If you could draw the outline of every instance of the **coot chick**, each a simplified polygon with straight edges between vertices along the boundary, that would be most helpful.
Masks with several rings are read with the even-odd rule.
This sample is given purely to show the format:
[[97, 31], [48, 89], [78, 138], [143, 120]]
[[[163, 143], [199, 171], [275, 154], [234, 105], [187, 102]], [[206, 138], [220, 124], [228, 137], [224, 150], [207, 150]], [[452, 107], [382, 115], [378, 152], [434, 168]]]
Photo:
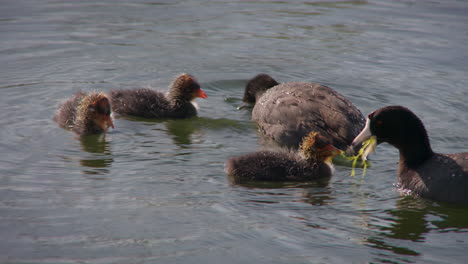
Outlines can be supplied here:
[[299, 149], [298, 153], [284, 150], [279, 152], [267, 151], [261, 151], [239, 156], [231, 158], [226, 162], [225, 169], [227, 174], [232, 178], [235, 183], [244, 183], [254, 181], [310, 181], [319, 179], [328, 178], [332, 175], [333, 171], [332, 158], [342, 152], [334, 147], [328, 139], [322, 136], [317, 132], [312, 132], [305, 137]]
[[422, 122], [415, 114], [405, 107], [399, 106], [388, 106], [377, 110], [368, 115], [365, 128], [362, 131], [353, 141], [353, 147], [374, 135], [377, 139], [377, 144], [386, 142], [397, 148], [400, 154], [398, 174], [398, 182], [400, 187], [410, 191], [414, 195], [439, 201], [456, 203], [468, 205], [468, 152], [453, 154], [441, 154], [433, 152], [426, 130]]
[[111, 90], [110, 95], [111, 102], [114, 112], [124, 115], [139, 116], [149, 118], [183, 118], [196, 116], [197, 110], [191, 101], [198, 97], [203, 98], [207, 98], [206, 93], [201, 89], [199, 84], [195, 78], [188, 74], [181, 74], [173, 81], [167, 94], [149, 89], [145, 88], [126, 90]]
[[319, 131], [321, 135], [330, 139], [333, 145], [341, 149], [346, 149], [364, 126], [364, 117], [358, 108], [353, 105], [349, 100], [331, 88], [320, 84], [304, 82], [290, 82], [279, 84], [271, 77], [265, 74], [259, 74], [248, 82], [244, 96], [244, 102], [256, 102], [252, 114], [252, 119], [258, 124], [260, 132], [280, 145], [290, 148], [298, 148], [304, 136], [313, 131]]
[[109, 126], [114, 128], [111, 116], [111, 106], [108, 99], [104, 93], [90, 92], [92, 93], [78, 92], [71, 97], [71, 98], [59, 105], [58, 109], [52, 119], [64, 128], [71, 129], [79, 135], [96, 134], [106, 132]]

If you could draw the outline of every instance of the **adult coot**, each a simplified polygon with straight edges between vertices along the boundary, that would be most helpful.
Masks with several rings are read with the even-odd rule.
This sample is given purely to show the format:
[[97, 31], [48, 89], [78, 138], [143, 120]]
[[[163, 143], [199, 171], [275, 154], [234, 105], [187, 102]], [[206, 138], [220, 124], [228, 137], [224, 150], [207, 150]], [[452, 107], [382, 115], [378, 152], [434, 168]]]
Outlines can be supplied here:
[[468, 205], [468, 153], [446, 154], [440, 154], [433, 152], [426, 130], [422, 122], [415, 114], [405, 107], [399, 106], [388, 106], [377, 110], [368, 115], [365, 128], [362, 131], [353, 141], [353, 146], [361, 143], [372, 136], [377, 137], [377, 143], [386, 142], [397, 148], [400, 154], [398, 174], [398, 181], [401, 188], [408, 190], [415, 195], [439, 201], [451, 202]]
[[317, 131], [323, 136], [329, 138], [334, 146], [345, 149], [349, 146], [354, 138], [363, 128], [365, 119], [360, 111], [346, 98], [331, 88], [320, 84], [304, 82], [290, 82], [279, 84], [267, 74], [259, 74], [248, 82], [243, 101], [250, 103], [255, 103], [252, 113], [252, 119], [257, 123], [262, 134], [271, 139], [280, 145], [290, 148], [296, 148], [300, 145], [302, 138], [312, 131]]

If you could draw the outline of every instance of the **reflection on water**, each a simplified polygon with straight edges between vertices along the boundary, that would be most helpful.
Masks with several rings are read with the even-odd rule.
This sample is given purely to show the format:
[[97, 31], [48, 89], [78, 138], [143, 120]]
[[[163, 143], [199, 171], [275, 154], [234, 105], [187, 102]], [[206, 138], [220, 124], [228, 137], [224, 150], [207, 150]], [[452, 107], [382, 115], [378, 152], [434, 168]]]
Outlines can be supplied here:
[[[305, 189], [302, 193], [302, 197], [301, 201], [315, 206], [321, 206], [329, 204], [333, 199], [333, 197], [329, 188], [314, 188], [312, 189]], [[328, 184], [328, 180], [326, 181], [316, 183], [323, 186], [321, 187], [325, 187], [326, 184]]]
[[[166, 128], [167, 136], [172, 139], [174, 144], [182, 148], [185, 148], [192, 144], [197, 135], [202, 134], [206, 131], [233, 131], [242, 132], [256, 127], [251, 121], [241, 121], [225, 118], [194, 117], [178, 119], [171, 119], [161, 118], [157, 119], [129, 116], [118, 116], [117, 119], [124, 119], [133, 122], [144, 122], [145, 124], [150, 126], [162, 124]], [[160, 127], [157, 127], [156, 130], [160, 130]]]
[[[323, 188], [327, 186], [331, 178], [325, 178], [307, 182], [292, 182], [270, 181], [253, 181], [241, 183], [234, 183], [234, 179], [231, 175], [227, 175], [228, 179], [230, 180], [231, 184], [253, 189], [272, 189], [295, 188]], [[309, 195], [312, 193], [304, 192]]]
[[431, 232], [447, 232], [464, 233], [468, 232], [468, 221], [466, 208], [455, 205], [440, 205], [431, 201], [417, 198], [410, 196], [406, 196], [397, 202], [396, 208], [385, 210], [386, 215], [383, 222], [378, 224], [370, 224], [370, 227], [377, 230], [377, 235], [366, 239], [365, 244], [371, 247], [388, 251], [398, 254], [403, 255], [417, 256], [421, 254], [420, 252], [403, 246], [402, 240], [421, 243], [426, 241], [427, 236]]
[[175, 144], [179, 146], [189, 145], [192, 144], [192, 134], [198, 130], [197, 126], [193, 124], [192, 118], [188, 119], [174, 120], [167, 120], [165, 123], [167, 130], [172, 136], [172, 138]]
[[338, 8], [344, 8], [351, 7], [357, 5], [364, 5], [368, 3], [367, 1], [357, 0], [353, 0], [355, 1], [317, 1], [304, 3], [304, 5], [309, 5], [321, 7]]
[[107, 142], [105, 133], [100, 135], [92, 135], [80, 137], [80, 141], [82, 150], [92, 155], [86, 158], [82, 158], [80, 161], [81, 165], [88, 168], [83, 170], [83, 173], [90, 175], [103, 175], [109, 173], [109, 169], [113, 162], [112, 154], [109, 143]]
[[[172, 119], [162, 120], [164, 123], [175, 144], [182, 147], [185, 145], [191, 145], [193, 139], [192, 134], [199, 133], [204, 130], [218, 131], [219, 130], [231, 130], [244, 131], [245, 129], [255, 127], [249, 122], [242, 122], [225, 118], [218, 118], [196, 117], [191, 118], [183, 119]], [[162, 122], [159, 120], [151, 120], [157, 122]]]

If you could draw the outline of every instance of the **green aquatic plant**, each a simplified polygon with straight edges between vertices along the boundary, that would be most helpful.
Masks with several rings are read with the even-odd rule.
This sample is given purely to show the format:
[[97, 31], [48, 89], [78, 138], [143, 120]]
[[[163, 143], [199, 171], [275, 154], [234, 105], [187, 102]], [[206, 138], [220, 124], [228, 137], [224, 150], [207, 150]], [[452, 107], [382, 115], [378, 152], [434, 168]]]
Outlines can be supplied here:
[[376, 137], [370, 137], [369, 139], [365, 140], [362, 144], [362, 146], [356, 155], [352, 156], [346, 156], [344, 152], [342, 152], [341, 156], [342, 156], [346, 159], [352, 161], [352, 167], [351, 176], [355, 177], [355, 170], [357, 163], [358, 160], [361, 159], [361, 166], [363, 169], [363, 177], [366, 173], [366, 170], [369, 165], [368, 161], [367, 160], [368, 155], [374, 151], [377, 144], [377, 142]]

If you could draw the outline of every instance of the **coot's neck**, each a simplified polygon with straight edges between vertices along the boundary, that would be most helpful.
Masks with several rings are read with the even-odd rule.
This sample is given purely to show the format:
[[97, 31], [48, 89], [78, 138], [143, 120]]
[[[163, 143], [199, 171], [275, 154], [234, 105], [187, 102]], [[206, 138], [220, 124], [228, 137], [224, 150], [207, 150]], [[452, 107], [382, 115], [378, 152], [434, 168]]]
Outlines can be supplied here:
[[90, 107], [91, 102], [96, 100], [94, 97], [90, 95], [83, 98], [80, 103], [77, 110], [75, 118], [74, 130], [79, 134], [95, 134], [104, 132], [101, 126], [100, 126], [95, 122], [96, 112], [96, 107]]
[[253, 103], [253, 104], [259, 101], [260, 97], [269, 89], [279, 84], [279, 83], [270, 76], [266, 74], [259, 74], [253, 78], [247, 83], [246, 88], [244, 94], [243, 101], [247, 103]]
[[416, 130], [412, 133], [408, 133], [402, 141], [395, 143], [390, 143], [399, 149], [400, 157], [400, 168], [404, 170], [404, 167], [411, 169], [415, 169], [425, 161], [431, 157], [434, 153], [430, 145], [426, 130], [422, 126], [422, 129]]
[[304, 160], [309, 164], [319, 167], [329, 169], [332, 173], [334, 172], [334, 168], [332, 160], [334, 158], [330, 156], [328, 157], [319, 157], [317, 153], [312, 154], [308, 152], [302, 151], [300, 149], [299, 154], [300, 158]]
[[400, 149], [400, 164], [404, 164], [407, 167], [411, 169], [417, 167], [432, 156], [434, 154], [431, 148], [426, 148], [418, 146], [413, 146], [413, 148], [409, 147], [410, 148], [406, 148]]
[[82, 135], [89, 134], [96, 134], [104, 132], [103, 128], [94, 122], [91, 117], [87, 117], [79, 121], [75, 124], [74, 130], [79, 134], [84, 134]]
[[186, 104], [191, 102], [191, 98], [189, 98], [185, 96], [179, 92], [172, 90], [167, 94], [167, 98], [170, 103], [173, 107], [179, 107]]
[[270, 87], [264, 87], [250, 88], [248, 87], [244, 95], [243, 100], [243, 101], [247, 103], [254, 104], [258, 102], [263, 95]]
[[258, 102], [263, 95], [267, 90], [267, 89], [263, 90], [260, 90], [255, 93], [255, 102]]

